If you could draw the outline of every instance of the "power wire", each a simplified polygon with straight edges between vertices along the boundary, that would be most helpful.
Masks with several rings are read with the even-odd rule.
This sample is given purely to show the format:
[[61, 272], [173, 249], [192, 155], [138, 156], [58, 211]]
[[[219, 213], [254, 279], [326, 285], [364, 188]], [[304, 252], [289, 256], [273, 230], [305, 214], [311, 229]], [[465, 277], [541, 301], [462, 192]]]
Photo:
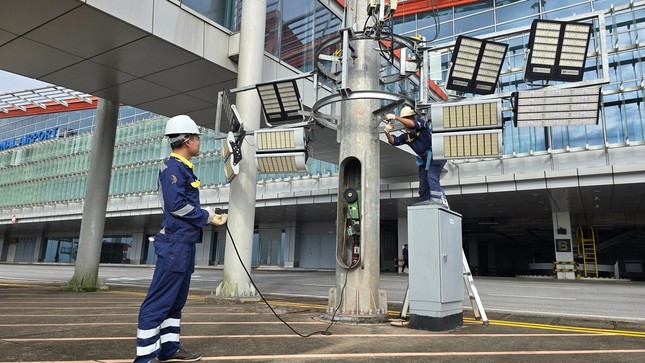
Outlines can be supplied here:
[[[335, 317], [336, 313], [340, 308], [343, 298], [343, 293], [346, 286], [347, 282], [348, 273], [345, 274], [345, 281], [340, 293], [340, 298], [338, 306], [334, 310], [331, 321], [325, 330], [317, 331], [307, 334], [303, 334], [294, 329], [294, 328], [279, 316], [265, 298], [251, 277], [249, 272], [244, 264], [237, 248], [233, 237], [228, 227], [228, 224], [226, 224], [226, 230], [230, 238], [234, 248], [236, 254], [243, 268], [251, 283], [260, 296], [261, 298], [275, 316], [279, 320], [289, 328], [293, 332], [297, 335], [301, 337], [306, 338], [317, 334], [324, 335], [333, 335], [329, 330], [335, 322]], [[215, 212], [221, 215], [221, 210]]]

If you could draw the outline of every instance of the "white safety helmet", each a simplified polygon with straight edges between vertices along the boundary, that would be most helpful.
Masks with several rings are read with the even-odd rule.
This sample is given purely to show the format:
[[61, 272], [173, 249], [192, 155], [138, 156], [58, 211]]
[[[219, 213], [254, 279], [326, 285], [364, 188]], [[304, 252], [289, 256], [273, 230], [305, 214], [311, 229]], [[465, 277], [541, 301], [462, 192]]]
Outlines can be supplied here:
[[165, 128], [165, 136], [171, 135], [190, 134], [202, 135], [197, 125], [192, 118], [186, 115], [179, 115], [171, 118], [168, 121]]
[[407, 117], [415, 115], [415, 114], [414, 110], [410, 107], [408, 106], [404, 106], [406, 107], [403, 107], [400, 113], [400, 117]]

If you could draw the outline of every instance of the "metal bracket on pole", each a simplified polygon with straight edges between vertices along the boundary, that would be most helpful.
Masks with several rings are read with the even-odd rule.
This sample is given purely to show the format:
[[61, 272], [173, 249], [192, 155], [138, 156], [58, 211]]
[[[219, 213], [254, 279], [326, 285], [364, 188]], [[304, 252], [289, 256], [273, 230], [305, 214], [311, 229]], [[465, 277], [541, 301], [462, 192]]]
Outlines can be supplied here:
[[422, 53], [423, 60], [420, 68], [419, 93], [419, 100], [421, 104], [425, 104], [428, 100], [428, 77], [429, 79], [428, 70], [429, 63], [428, 51], [426, 48]]
[[342, 92], [347, 89], [348, 62], [350, 57], [350, 50], [349, 39], [353, 36], [353, 32], [352, 28], [346, 28], [341, 30], [342, 32], [342, 45], [341, 82], [341, 86], [340, 91]]

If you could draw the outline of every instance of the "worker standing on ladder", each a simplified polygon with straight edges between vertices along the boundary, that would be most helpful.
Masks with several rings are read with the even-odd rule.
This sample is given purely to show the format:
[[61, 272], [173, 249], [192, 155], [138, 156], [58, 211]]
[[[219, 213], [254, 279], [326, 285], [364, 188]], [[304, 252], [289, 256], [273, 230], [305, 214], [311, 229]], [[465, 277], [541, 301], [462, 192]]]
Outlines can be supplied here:
[[[441, 205], [448, 208], [448, 205], [444, 190], [440, 184], [440, 175], [447, 160], [436, 160], [432, 158], [432, 135], [429, 122], [422, 118], [415, 118], [416, 113], [411, 107], [407, 106], [401, 110], [399, 117], [393, 114], [388, 114], [384, 117], [388, 122], [385, 128], [385, 134], [389, 143], [394, 146], [407, 145], [417, 154], [417, 161], [419, 181], [419, 198], [420, 202], [428, 202]], [[396, 136], [391, 135], [391, 131], [395, 128], [391, 120], [396, 120], [402, 123], [405, 127], [403, 134]]]

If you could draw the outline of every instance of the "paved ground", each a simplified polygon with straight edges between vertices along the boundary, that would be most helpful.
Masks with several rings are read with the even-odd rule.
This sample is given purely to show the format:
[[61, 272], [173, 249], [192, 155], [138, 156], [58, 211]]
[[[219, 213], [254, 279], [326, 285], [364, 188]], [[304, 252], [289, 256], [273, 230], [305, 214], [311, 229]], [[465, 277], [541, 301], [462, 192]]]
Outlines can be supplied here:
[[[307, 338], [299, 337], [279, 321], [262, 302], [242, 304], [214, 304], [206, 300], [206, 293], [197, 291], [190, 296], [182, 321], [182, 343], [187, 349], [203, 354], [203, 361], [260, 362], [423, 362], [645, 362], [645, 323], [570, 319], [563, 317], [544, 317], [489, 313], [490, 324], [486, 326], [474, 320], [471, 312], [466, 311], [463, 327], [447, 332], [430, 332], [379, 324], [370, 325], [337, 323], [329, 328], [330, 335], [314, 335]], [[108, 292], [84, 293], [64, 292], [55, 285], [2, 282], [0, 288], [0, 362], [130, 362], [133, 358], [138, 307], [144, 295], [144, 288], [113, 287]], [[328, 322], [322, 320], [326, 300], [282, 297], [268, 297], [272, 305], [284, 320], [303, 335], [328, 329]], [[397, 314], [398, 306], [392, 305], [392, 316]]]

